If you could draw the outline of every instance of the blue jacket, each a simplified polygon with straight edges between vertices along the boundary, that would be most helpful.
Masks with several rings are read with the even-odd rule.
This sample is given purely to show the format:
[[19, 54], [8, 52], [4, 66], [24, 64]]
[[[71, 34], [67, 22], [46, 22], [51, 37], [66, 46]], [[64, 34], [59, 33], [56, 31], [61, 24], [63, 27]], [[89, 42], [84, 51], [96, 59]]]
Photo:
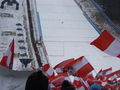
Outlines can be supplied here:
[[91, 84], [90, 90], [101, 90], [101, 87], [97, 84], [93, 84], [92, 86]]

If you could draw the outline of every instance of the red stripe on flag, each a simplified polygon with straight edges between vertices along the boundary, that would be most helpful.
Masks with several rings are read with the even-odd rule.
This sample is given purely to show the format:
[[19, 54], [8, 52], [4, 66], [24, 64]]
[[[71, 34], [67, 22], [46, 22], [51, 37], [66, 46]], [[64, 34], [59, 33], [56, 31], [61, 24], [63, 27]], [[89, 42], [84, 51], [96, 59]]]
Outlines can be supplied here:
[[0, 65], [1, 65], [7, 68], [12, 69], [13, 65], [14, 55], [14, 39], [13, 39], [8, 48], [6, 52], [5, 53], [5, 54], [2, 59], [0, 63]]
[[69, 63], [74, 60], [74, 58], [70, 58], [72, 59], [65, 60], [61, 62], [54, 67], [54, 69], [59, 68], [59, 67], [67, 65]]
[[76, 72], [77, 74], [77, 76], [82, 77], [84, 77], [93, 70], [95, 69], [89, 64], [91, 63], [89, 63], [85, 65]]
[[104, 30], [98, 38], [92, 42], [90, 44], [95, 46], [101, 50], [103, 51], [107, 49], [109, 46], [115, 39], [107, 30]]
[[50, 67], [50, 65], [49, 64], [45, 64], [42, 68], [42, 71], [46, 72]]
[[7, 60], [8, 56], [4, 56], [1, 61], [0, 64], [1, 65], [7, 68], [9, 68], [9, 66], [7, 64]]
[[120, 54], [116, 56], [118, 57], [119, 58], [120, 58]]
[[82, 60], [84, 56], [82, 56], [78, 58], [77, 59], [72, 61], [66, 65], [65, 66], [63, 69], [65, 69], [71, 66], [77, 62]]
[[101, 73], [105, 73], [109, 71], [112, 71], [112, 67], [109, 68], [101, 71], [103, 72]]
[[81, 82], [77, 80], [74, 80], [73, 85], [77, 88], [79, 88], [83, 86]]

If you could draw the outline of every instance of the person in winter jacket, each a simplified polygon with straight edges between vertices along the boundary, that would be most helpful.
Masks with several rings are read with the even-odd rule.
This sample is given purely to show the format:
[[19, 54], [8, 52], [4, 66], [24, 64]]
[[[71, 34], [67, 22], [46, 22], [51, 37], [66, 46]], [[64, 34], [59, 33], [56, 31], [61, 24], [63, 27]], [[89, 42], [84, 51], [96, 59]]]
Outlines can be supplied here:
[[48, 90], [49, 84], [48, 83], [48, 79], [43, 73], [40, 69], [39, 71], [32, 73], [28, 78], [26, 83], [25, 90]]
[[96, 84], [92, 84], [90, 88], [90, 90], [102, 90], [100, 86], [99, 85], [95, 83]]
[[1, 3], [1, 8], [3, 9], [4, 8], [4, 4], [7, 3], [7, 5], [17, 4], [16, 5], [16, 10], [20, 9], [19, 8], [19, 3], [15, 0], [3, 0]]
[[61, 90], [77, 90], [75, 88], [69, 81], [65, 80], [64, 80], [62, 84]]

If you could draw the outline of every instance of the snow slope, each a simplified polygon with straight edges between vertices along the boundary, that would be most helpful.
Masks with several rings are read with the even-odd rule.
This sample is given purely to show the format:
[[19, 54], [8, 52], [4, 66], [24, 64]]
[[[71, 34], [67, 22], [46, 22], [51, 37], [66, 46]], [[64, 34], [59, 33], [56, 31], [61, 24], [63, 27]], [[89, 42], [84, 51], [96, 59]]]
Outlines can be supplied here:
[[78, 7], [74, 1], [75, 0], [36, 0], [37, 2], [37, 8], [40, 15], [40, 19], [43, 36], [43, 40], [45, 44], [47, 52], [48, 52], [49, 61], [52, 66], [54, 66], [58, 63], [64, 60], [71, 58], [77, 58], [81, 56], [85, 56], [88, 60], [93, 66], [95, 68], [95, 72], [97, 72], [102, 68], [104, 68], [113, 67], [113, 71], [116, 70], [118, 70], [120, 67], [120, 59], [108, 55], [99, 50], [93, 46], [90, 45], [90, 42], [99, 36], [99, 35], [93, 27], [87, 20], [83, 14], [83, 13], [79, 7]]

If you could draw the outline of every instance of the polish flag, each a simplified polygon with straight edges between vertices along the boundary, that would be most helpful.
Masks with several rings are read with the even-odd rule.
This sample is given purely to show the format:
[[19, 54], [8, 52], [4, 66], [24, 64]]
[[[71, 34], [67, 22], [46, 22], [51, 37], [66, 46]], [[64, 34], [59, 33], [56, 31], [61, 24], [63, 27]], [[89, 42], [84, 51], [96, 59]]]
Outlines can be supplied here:
[[93, 45], [99, 49], [110, 55], [115, 56], [120, 58], [120, 42], [116, 37], [111, 34], [106, 30], [104, 30], [98, 38], [89, 44]]
[[45, 64], [42, 68], [42, 70], [45, 74], [47, 77], [51, 77], [55, 75], [54, 70], [49, 64]]
[[7, 68], [12, 69], [13, 65], [14, 55], [14, 39], [13, 39], [8, 48], [6, 52], [5, 53], [5, 54], [2, 59], [0, 63], [0, 65], [1, 65]]
[[72, 67], [74, 72], [78, 75], [76, 76], [83, 77], [84, 77], [93, 70], [93, 67], [91, 65], [83, 55], [82, 57], [78, 58], [70, 63], [69, 63], [63, 68], [67, 68]]

